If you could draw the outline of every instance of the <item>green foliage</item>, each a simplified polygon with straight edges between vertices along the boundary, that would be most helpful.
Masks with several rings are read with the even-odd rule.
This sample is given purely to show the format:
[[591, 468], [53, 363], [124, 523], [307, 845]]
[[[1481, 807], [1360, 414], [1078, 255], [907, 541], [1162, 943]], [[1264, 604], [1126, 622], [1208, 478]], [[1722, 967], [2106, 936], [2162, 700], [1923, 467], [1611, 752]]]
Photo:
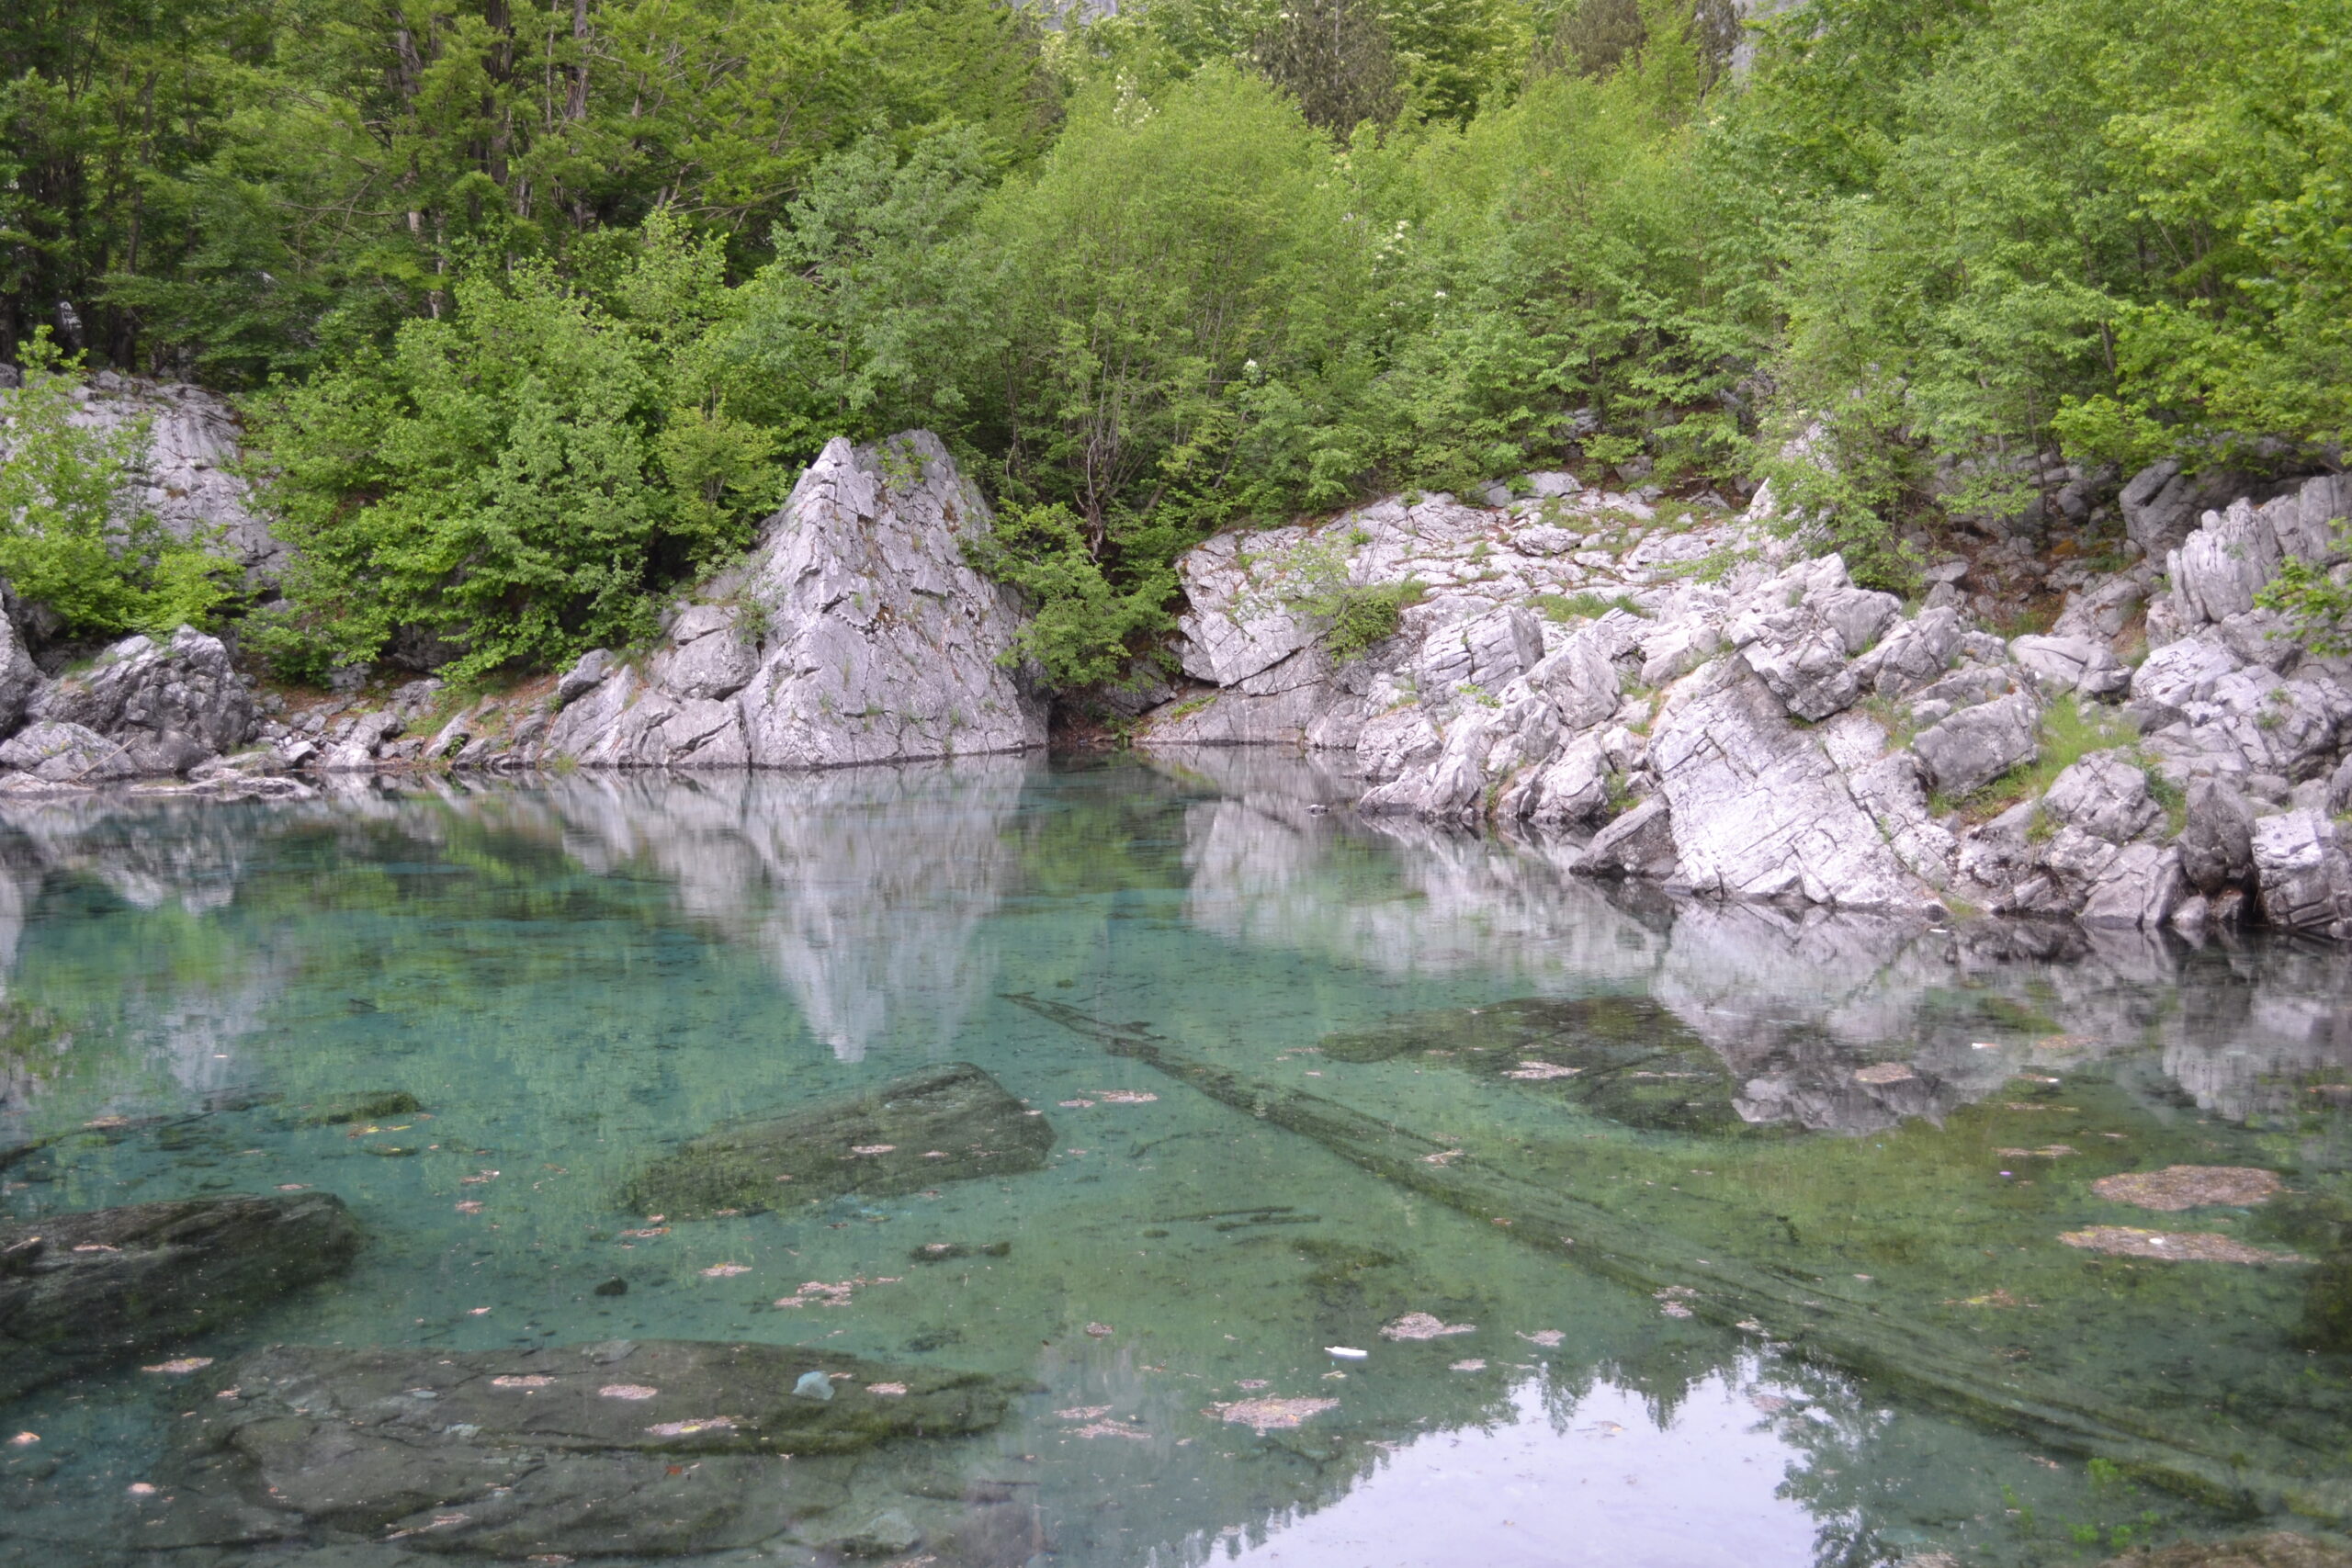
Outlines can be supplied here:
[[988, 259], [989, 362], [979, 373], [1001, 400], [975, 434], [1002, 453], [1011, 494], [1068, 498], [1099, 549], [1116, 515], [1154, 522], [1163, 511], [1201, 524], [1262, 508], [1340, 499], [1362, 464], [1318, 416], [1336, 382], [1346, 380], [1367, 260], [1323, 141], [1292, 106], [1260, 80], [1211, 65], [1153, 101], [1130, 93], [1102, 93], [1083, 106], [1036, 177], [1008, 185], [980, 215], [976, 254]]
[[143, 421], [103, 430], [73, 423], [83, 378], [80, 357], [62, 355], [43, 329], [19, 348], [25, 372], [22, 389], [0, 396], [0, 575], [17, 596], [50, 606], [74, 633], [168, 632], [183, 624], [206, 625], [234, 591], [235, 566], [206, 547], [209, 541], [178, 540], [136, 502], [131, 480], [149, 435]]
[[[2256, 597], [2261, 607], [2284, 614], [2293, 625], [2298, 640], [2313, 652], [2331, 655], [2352, 651], [2352, 574], [2327, 569], [2299, 558], [2290, 558]], [[2339, 521], [2335, 525], [2339, 545], [2352, 545], [2352, 521]]]
[[[1754, 70], [1735, 77], [1736, 8], [1719, 0], [1167, 0], [1051, 27], [993, 0], [592, 0], [528, 15], [497, 0], [36, 0], [0, 17], [0, 332], [71, 320], [98, 360], [271, 389], [255, 410], [269, 481], [301, 549], [291, 602], [246, 631], [284, 669], [317, 671], [420, 633], [456, 642], [466, 671], [542, 665], [646, 627], [650, 604], [739, 540], [778, 474], [830, 437], [935, 428], [1008, 504], [994, 569], [1050, 608], [1035, 655], [1057, 682], [1110, 679], [1165, 611], [1170, 561], [1211, 528], [1282, 521], [1387, 489], [1466, 489], [1544, 465], [1651, 462], [1654, 483], [1770, 477], [1786, 525], [1838, 547], [1865, 583], [1913, 590], [1918, 543], [1954, 517], [2017, 513], [2057, 460], [2233, 462], [2261, 437], [2324, 452], [2352, 423], [2352, 0], [1808, 0], [1753, 27]], [[2351, 590], [2297, 566], [2274, 592], [2315, 638], [2340, 636]], [[1332, 599], [1335, 646], [1359, 647], [1388, 611]], [[141, 592], [163, 587], [190, 562], [156, 555]]]
[[1175, 624], [1166, 606], [1176, 592], [1175, 573], [1162, 563], [1145, 561], [1114, 583], [1090, 550], [1084, 527], [1067, 504], [1005, 506], [986, 535], [967, 541], [967, 557], [986, 575], [1021, 589], [1032, 601], [1034, 611], [1008, 660], [1034, 660], [1052, 685], [1064, 691], [1115, 683], [1148, 671], [1130, 671], [1139, 653], [1148, 666], [1156, 659], [1148, 643]]
[[[1773, 525], [1784, 534], [1812, 536], [1839, 550], [1854, 581], [1862, 586], [1908, 594], [1917, 590], [1921, 559], [1901, 531], [1926, 497], [1929, 462], [1901, 423], [1901, 390], [1883, 382], [1850, 392], [1758, 461], [1774, 491]], [[1798, 409], [1794, 418], [1806, 419], [1809, 411]]]
[[1637, 604], [1625, 595], [1605, 596], [1589, 590], [1570, 595], [1545, 593], [1536, 595], [1532, 602], [1547, 620], [1559, 624], [1569, 624], [1582, 620], [1597, 619], [1613, 610], [1620, 610], [1637, 616], [1645, 614]]
[[732, 415], [702, 346], [729, 303], [716, 247], [657, 215], [598, 299], [566, 285], [543, 265], [470, 272], [455, 281], [447, 315], [406, 322], [388, 350], [277, 392], [256, 408], [257, 466], [296, 557], [288, 585], [292, 610], [263, 639], [285, 670], [373, 657], [404, 629], [443, 639], [464, 650], [450, 671], [457, 680], [507, 667], [548, 667], [591, 646], [622, 644], [650, 630], [654, 592], [742, 542], [751, 517], [775, 498], [773, 437]]

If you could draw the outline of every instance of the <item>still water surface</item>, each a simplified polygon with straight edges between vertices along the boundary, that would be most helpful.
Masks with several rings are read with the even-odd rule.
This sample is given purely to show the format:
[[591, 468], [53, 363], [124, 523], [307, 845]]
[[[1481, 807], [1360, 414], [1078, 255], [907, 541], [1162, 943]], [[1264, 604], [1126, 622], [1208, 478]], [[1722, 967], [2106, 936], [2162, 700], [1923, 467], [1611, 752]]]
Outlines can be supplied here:
[[[167, 1352], [217, 1364], [265, 1345], [397, 1347], [424, 1355], [661, 1338], [773, 1343], [1015, 1380], [1009, 1415], [986, 1433], [885, 1444], [785, 1535], [710, 1553], [685, 1529], [663, 1547], [711, 1564], [874, 1559], [955, 1565], [1738, 1565], [2098, 1562], [2121, 1545], [2224, 1529], [2222, 1514], [2110, 1463], [1950, 1414], [1951, 1399], [1798, 1354], [1805, 1336], [1606, 1269], [1439, 1189], [1483, 1170], [1596, 1204], [1673, 1260], [1696, 1256], [1923, 1334], [1887, 1354], [2015, 1369], [2117, 1403], [2154, 1432], [2294, 1487], [2344, 1472], [2352, 1439], [2352, 1357], [2313, 1347], [2314, 1293], [2351, 1186], [2352, 1032], [2341, 955], [2278, 942], [2189, 950], [2164, 940], [1675, 905], [1575, 882], [1541, 849], [1350, 819], [1333, 783], [1295, 761], [1216, 755], [1069, 768], [1003, 761], [797, 778], [560, 778], [526, 786], [383, 788], [288, 806], [119, 800], [7, 809], [0, 945], [6, 957], [0, 1149], [54, 1139], [12, 1161], [0, 1204], [14, 1218], [219, 1191], [328, 1190], [350, 1204], [368, 1239], [349, 1274]], [[0, 1420], [41, 1440], [0, 1474], [0, 1562], [373, 1567], [574, 1556], [360, 1529], [241, 1541], [156, 1517], [207, 1506], [171, 1449], [195, 1385], [130, 1368], [30, 1393]], [[1044, 1169], [664, 1226], [619, 1196], [650, 1161], [723, 1122], [803, 1108], [953, 1060], [978, 1064], [1053, 1126]], [[1299, 1094], [1425, 1139], [1433, 1175], [1409, 1181], [1069, 1025], [1134, 1031], [1261, 1098]], [[2287, 1191], [2262, 1205], [2154, 1215], [2094, 1194], [2095, 1178], [2181, 1162], [2279, 1170]], [[2100, 1256], [2056, 1239], [2097, 1224], [2221, 1235], [2296, 1263], [2172, 1262]], [[397, 1089], [423, 1111], [344, 1126], [302, 1126], [305, 1106]], [[1383, 1334], [1411, 1313], [1452, 1331], [1421, 1340]]]

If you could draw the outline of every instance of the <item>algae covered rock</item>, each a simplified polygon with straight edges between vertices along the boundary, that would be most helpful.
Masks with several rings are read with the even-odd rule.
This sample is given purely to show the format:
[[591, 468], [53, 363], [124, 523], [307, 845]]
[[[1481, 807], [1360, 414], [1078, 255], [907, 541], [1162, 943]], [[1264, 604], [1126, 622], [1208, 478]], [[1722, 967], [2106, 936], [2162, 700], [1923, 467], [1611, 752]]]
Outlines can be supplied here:
[[220, 1326], [288, 1291], [342, 1271], [358, 1250], [359, 1228], [340, 1200], [325, 1193], [285, 1197], [228, 1196], [136, 1205], [0, 1224], [0, 1399], [11, 1398], [31, 1388]]
[[379, 1090], [349, 1093], [327, 1098], [308, 1108], [296, 1124], [302, 1126], [339, 1125], [356, 1122], [368, 1122], [413, 1113], [423, 1110], [421, 1102], [412, 1094], [399, 1090]]
[[[850, 1456], [890, 1440], [962, 1436], [993, 1427], [1007, 1412], [1010, 1386], [985, 1375], [887, 1366], [839, 1352], [724, 1342], [614, 1341], [595, 1345], [466, 1353], [409, 1348], [276, 1348], [214, 1371], [198, 1416], [175, 1426], [167, 1477], [191, 1505], [175, 1526], [180, 1544], [308, 1536], [322, 1530], [379, 1535], [414, 1551], [505, 1557], [554, 1553], [679, 1554], [755, 1545], [846, 1502]], [[794, 1388], [813, 1372], [826, 1373], [835, 1391], [830, 1401], [795, 1397]]]
[[679, 1219], [707, 1216], [721, 1210], [750, 1212], [854, 1192], [881, 1196], [914, 1191], [947, 1181], [1035, 1170], [1043, 1165], [1056, 1135], [1046, 1116], [1027, 1110], [986, 1072], [973, 1065], [946, 1064], [888, 1081], [854, 1097], [819, 1104], [780, 1116], [731, 1124], [689, 1143], [635, 1179], [626, 1193], [629, 1206]]
[[2158, 1551], [2134, 1552], [2110, 1559], [2102, 1568], [2352, 1568], [2352, 1551], [2292, 1532], [2278, 1531], [2224, 1540], [2179, 1542]]

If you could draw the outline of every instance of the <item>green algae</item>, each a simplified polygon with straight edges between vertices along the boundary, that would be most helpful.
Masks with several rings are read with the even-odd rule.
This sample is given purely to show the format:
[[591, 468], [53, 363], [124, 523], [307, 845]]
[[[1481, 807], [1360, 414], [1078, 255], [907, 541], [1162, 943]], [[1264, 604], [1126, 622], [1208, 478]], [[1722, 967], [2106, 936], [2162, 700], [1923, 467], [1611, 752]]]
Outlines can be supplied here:
[[424, 1108], [413, 1095], [402, 1090], [378, 1090], [337, 1095], [306, 1109], [295, 1124], [305, 1127], [340, 1125], [358, 1122], [370, 1122], [414, 1113]]

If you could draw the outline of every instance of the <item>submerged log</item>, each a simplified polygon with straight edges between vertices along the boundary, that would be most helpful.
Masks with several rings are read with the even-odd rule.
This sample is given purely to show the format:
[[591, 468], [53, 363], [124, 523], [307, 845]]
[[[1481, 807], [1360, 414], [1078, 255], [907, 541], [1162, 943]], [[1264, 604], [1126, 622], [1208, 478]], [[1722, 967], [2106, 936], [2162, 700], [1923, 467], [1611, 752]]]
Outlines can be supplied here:
[[1113, 1025], [1051, 1000], [1017, 993], [1007, 998], [1125, 1058], [1139, 1061], [1227, 1105], [1309, 1138], [1366, 1170], [1502, 1228], [1521, 1243], [1555, 1252], [1604, 1277], [1653, 1293], [1671, 1289], [1694, 1316], [1762, 1338], [1781, 1353], [1858, 1375], [1932, 1406], [2063, 1451], [2106, 1461], [2151, 1483], [2227, 1508], [2292, 1512], [2331, 1521], [2352, 1517], [2352, 1487], [2340, 1478], [2315, 1479], [2267, 1469], [2138, 1409], [2073, 1383], [2000, 1361], [1983, 1348], [1933, 1328], [1900, 1322], [1826, 1285], [1803, 1283], [1738, 1261], [1699, 1258], [1693, 1245], [1669, 1231], [1632, 1223], [1596, 1203], [1528, 1181], [1446, 1144], [1316, 1095], [1234, 1072], [1174, 1049], [1142, 1024]]

